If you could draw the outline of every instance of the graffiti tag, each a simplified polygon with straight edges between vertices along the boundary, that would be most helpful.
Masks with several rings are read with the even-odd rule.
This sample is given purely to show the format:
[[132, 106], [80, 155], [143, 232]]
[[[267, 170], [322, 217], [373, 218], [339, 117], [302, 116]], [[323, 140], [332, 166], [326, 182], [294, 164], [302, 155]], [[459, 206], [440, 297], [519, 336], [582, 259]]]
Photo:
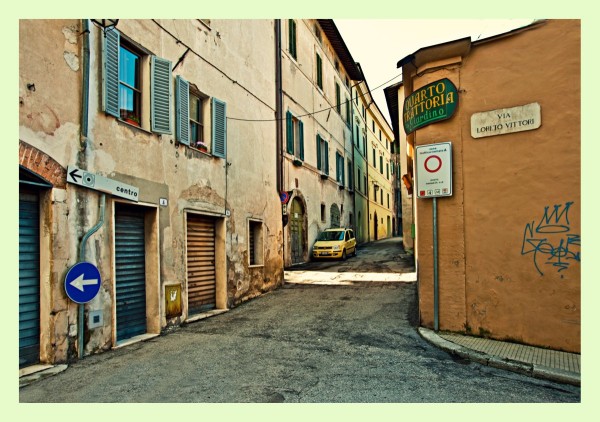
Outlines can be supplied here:
[[540, 275], [544, 275], [546, 265], [558, 272], [568, 269], [572, 263], [581, 261], [580, 250], [580, 235], [572, 233], [569, 220], [569, 212], [574, 202], [567, 202], [563, 205], [545, 206], [543, 216], [536, 225], [535, 220], [525, 225], [521, 255], [533, 254], [534, 265]]

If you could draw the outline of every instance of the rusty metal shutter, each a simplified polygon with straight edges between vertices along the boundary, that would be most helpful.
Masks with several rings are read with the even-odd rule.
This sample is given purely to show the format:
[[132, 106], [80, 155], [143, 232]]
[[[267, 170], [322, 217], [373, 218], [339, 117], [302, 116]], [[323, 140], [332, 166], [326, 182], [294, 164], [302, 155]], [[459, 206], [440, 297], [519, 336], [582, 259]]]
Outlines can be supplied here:
[[199, 313], [216, 307], [215, 246], [215, 221], [213, 218], [188, 214], [187, 227], [187, 265], [188, 279], [187, 286], [189, 314]]
[[21, 188], [19, 199], [19, 367], [39, 362], [40, 338], [40, 233], [39, 201], [37, 192]]
[[134, 336], [146, 333], [146, 285], [145, 262], [145, 217], [143, 212], [139, 212], [136, 208], [125, 205], [117, 204], [115, 212], [115, 242], [116, 272], [116, 291], [117, 341], [125, 340]]

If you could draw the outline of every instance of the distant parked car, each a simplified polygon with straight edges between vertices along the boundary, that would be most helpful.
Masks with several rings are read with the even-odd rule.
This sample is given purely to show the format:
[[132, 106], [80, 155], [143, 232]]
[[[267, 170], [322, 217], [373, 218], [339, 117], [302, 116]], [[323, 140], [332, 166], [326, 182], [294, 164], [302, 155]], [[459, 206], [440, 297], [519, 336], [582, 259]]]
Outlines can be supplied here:
[[356, 240], [352, 229], [346, 228], [331, 228], [323, 231], [318, 237], [313, 247], [313, 252], [312, 257], [317, 259], [322, 258], [340, 258], [345, 260], [348, 255], [356, 256]]

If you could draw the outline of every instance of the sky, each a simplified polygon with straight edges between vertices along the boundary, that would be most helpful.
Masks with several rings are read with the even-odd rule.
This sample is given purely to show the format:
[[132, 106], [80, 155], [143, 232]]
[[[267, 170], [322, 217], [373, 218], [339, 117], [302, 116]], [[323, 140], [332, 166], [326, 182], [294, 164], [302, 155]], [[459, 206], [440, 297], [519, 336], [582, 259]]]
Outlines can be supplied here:
[[470, 36], [473, 41], [509, 31], [516, 28], [530, 24], [534, 19], [367, 19], [333, 19], [343, 38], [354, 60], [360, 64], [370, 89], [377, 105], [390, 124], [391, 122], [383, 90], [386, 87], [401, 81], [401, 70], [396, 67], [398, 61], [422, 48]]

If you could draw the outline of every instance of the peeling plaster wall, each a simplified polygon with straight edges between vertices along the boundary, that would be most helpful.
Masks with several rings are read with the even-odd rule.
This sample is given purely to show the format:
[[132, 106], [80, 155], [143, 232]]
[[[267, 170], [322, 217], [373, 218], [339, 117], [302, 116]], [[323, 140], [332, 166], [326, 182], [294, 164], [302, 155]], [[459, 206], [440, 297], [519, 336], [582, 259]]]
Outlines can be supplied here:
[[[283, 280], [281, 205], [276, 187], [275, 122], [227, 120], [227, 159], [217, 158], [179, 144], [174, 136], [175, 108], [172, 97], [173, 134], [161, 135], [126, 124], [106, 115], [102, 109], [102, 32], [90, 22], [89, 136], [80, 142], [81, 94], [83, 38], [80, 20], [22, 20], [20, 24], [20, 64], [19, 81], [20, 123], [19, 137], [23, 144], [40, 150], [65, 170], [71, 165], [139, 188], [139, 205], [146, 213], [147, 248], [148, 332], [156, 333], [187, 318], [187, 305], [181, 318], [170, 322], [165, 319], [164, 285], [178, 283], [186, 296], [186, 211], [214, 216], [219, 219], [217, 241], [217, 307], [228, 308], [280, 286]], [[212, 20], [209, 27], [197, 20], [119, 20], [118, 31], [151, 53], [177, 64], [186, 50], [171, 34], [193, 49], [178, 64], [172, 76], [181, 75], [206, 95], [227, 102], [227, 117], [255, 120], [273, 119], [275, 103], [274, 25], [272, 20]], [[47, 245], [42, 264], [49, 280], [42, 280], [42, 361], [54, 363], [68, 361], [78, 356], [78, 307], [66, 297], [63, 284], [66, 271], [79, 260], [80, 238], [99, 220], [99, 192], [63, 182], [61, 189], [53, 188], [43, 200]], [[99, 294], [86, 305], [86, 324], [89, 311], [102, 310], [104, 327], [84, 331], [85, 354], [95, 353], [115, 346], [114, 213], [115, 203], [126, 201], [107, 194], [104, 225], [88, 240], [86, 258], [100, 269], [102, 284]], [[263, 246], [261, 265], [248, 266], [248, 219], [262, 222]], [[149, 119], [148, 104], [143, 103], [143, 116]], [[167, 199], [167, 206], [158, 205], [161, 199]], [[146, 76], [142, 82], [146, 87], [150, 79]]]

